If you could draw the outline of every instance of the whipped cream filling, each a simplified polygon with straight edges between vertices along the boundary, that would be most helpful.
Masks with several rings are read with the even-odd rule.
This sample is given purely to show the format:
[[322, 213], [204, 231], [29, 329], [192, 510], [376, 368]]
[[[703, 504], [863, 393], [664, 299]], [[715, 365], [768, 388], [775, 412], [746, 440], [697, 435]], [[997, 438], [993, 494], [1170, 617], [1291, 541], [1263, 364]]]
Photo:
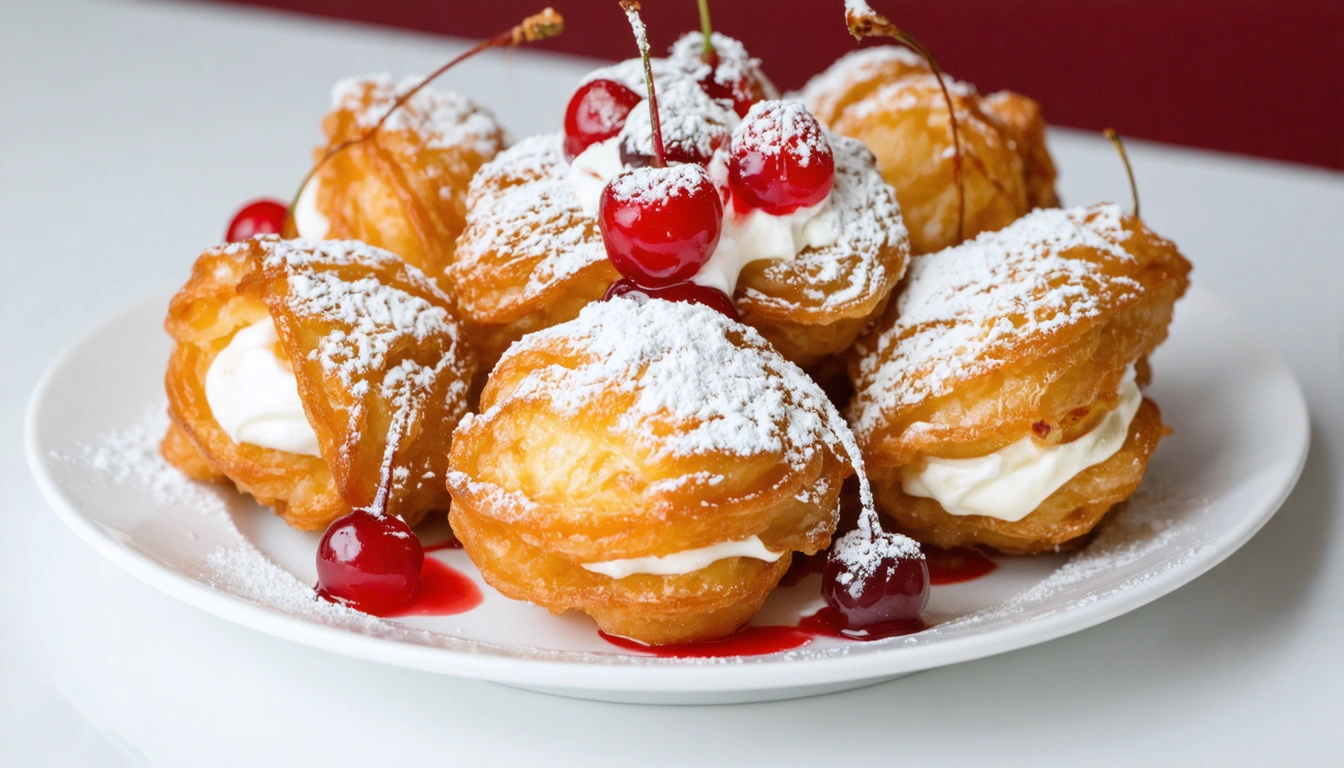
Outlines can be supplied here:
[[217, 356], [206, 373], [205, 382], [206, 399], [212, 413], [222, 429], [234, 442], [311, 456], [320, 456], [317, 438], [304, 412], [294, 372], [277, 356], [276, 347], [279, 339], [272, 319], [268, 318], [237, 331], [229, 343]]
[[1030, 435], [986, 456], [964, 459], [927, 458], [922, 462], [901, 468], [902, 489], [907, 495], [934, 499], [951, 515], [980, 515], [1012, 522], [1020, 521], [1077, 474], [1110, 458], [1123, 446], [1142, 399], [1132, 364], [1124, 373], [1119, 389], [1119, 404], [1092, 429], [1068, 443], [1041, 446]]
[[315, 176], [305, 186], [295, 204], [293, 215], [294, 222], [299, 238], [325, 239], [330, 227], [329, 220], [317, 210], [317, 195], [320, 184]]
[[[798, 209], [786, 215], [773, 215], [758, 209], [737, 206], [729, 190], [726, 151], [715, 152], [707, 171], [724, 201], [724, 213], [719, 243], [708, 261], [690, 280], [695, 283], [720, 290], [731, 297], [734, 293], [740, 272], [747, 263], [764, 259], [792, 260], [805, 248], [832, 246], [841, 236], [840, 217], [831, 205], [831, 193], [815, 205]], [[617, 136], [589, 146], [572, 161], [568, 175], [584, 214], [597, 218], [601, 193], [609, 181], [624, 170]]]
[[769, 550], [757, 535], [743, 540], [724, 542], [700, 548], [681, 551], [660, 557], [656, 556], [621, 559], [581, 564], [584, 569], [618, 579], [635, 574], [648, 574], [661, 576], [686, 574], [707, 567], [716, 561], [733, 557], [748, 557], [769, 562], [776, 562], [785, 553]]

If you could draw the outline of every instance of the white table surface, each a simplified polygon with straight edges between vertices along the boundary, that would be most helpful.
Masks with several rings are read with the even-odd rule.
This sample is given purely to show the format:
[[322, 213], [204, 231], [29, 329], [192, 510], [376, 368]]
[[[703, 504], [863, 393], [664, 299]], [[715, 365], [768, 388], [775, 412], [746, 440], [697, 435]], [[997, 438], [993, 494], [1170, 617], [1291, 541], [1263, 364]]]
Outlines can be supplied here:
[[[1290, 362], [1310, 402], [1314, 434], [1306, 473], [1283, 509], [1243, 551], [1178, 593], [1109, 623], [1042, 646], [839, 695], [781, 703], [719, 707], [646, 707], [573, 701], [350, 660], [264, 636], [190, 608], [117, 571], [64, 528], [40, 497], [23, 461], [20, 425], [29, 394], [42, 369], [77, 333], [145, 294], [179, 285], [198, 251], [218, 239], [233, 209], [253, 195], [286, 196], [301, 177], [331, 82], [350, 73], [426, 71], [457, 49], [453, 43], [413, 35], [214, 6], [0, 0], [0, 478], [0, 765], [386, 765], [417, 757], [420, 764], [676, 765], [845, 763], [866, 756], [875, 764], [1344, 765], [1344, 524], [1341, 304], [1344, 300], [1344, 175], [1143, 144], [1131, 147], [1148, 223], [1183, 246], [1199, 280], [1251, 315]], [[590, 65], [579, 60], [520, 53], [478, 59], [441, 81], [492, 106], [517, 137], [557, 127], [573, 83]], [[1122, 171], [1107, 142], [1059, 130], [1051, 137], [1068, 202], [1128, 198]]]

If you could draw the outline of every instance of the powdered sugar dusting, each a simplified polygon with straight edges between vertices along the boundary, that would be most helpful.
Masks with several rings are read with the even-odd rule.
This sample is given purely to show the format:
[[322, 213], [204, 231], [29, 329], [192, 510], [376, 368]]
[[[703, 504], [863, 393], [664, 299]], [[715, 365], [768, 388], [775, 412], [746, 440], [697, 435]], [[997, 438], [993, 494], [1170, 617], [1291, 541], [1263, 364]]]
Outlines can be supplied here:
[[[455, 92], [439, 90], [427, 85], [390, 115], [383, 125], [383, 130], [409, 132], [419, 137], [427, 148], [438, 149], [457, 147], [468, 148], [483, 157], [493, 156], [504, 145], [505, 138], [500, 127], [491, 113]], [[386, 73], [342, 80], [333, 87], [331, 97], [333, 109], [350, 110], [360, 128], [371, 129], [386, 115], [396, 100], [416, 86], [423, 78], [419, 76], [410, 76], [397, 83]]]
[[732, 143], [735, 149], [744, 144], [751, 148], [752, 152], [767, 156], [779, 154], [787, 147], [796, 159], [799, 166], [806, 167], [816, 158], [831, 154], [830, 145], [816, 120], [801, 102], [789, 100], [759, 102], [753, 105], [744, 119], [733, 132]]
[[[347, 417], [350, 426], [344, 443], [337, 448], [344, 454], [354, 455], [363, 436], [359, 427], [366, 416], [364, 399], [375, 386], [378, 400], [392, 407], [382, 464], [383, 478], [387, 478], [401, 440], [421, 418], [433, 395], [463, 402], [470, 373], [462, 368], [459, 325], [447, 308], [451, 303], [421, 272], [387, 252], [353, 241], [265, 239], [260, 241], [267, 252], [262, 265], [269, 270], [283, 270], [289, 290], [283, 301], [297, 318], [314, 318], [331, 328], [308, 355], [352, 395]], [[332, 265], [357, 263], [398, 265], [415, 288], [438, 299], [433, 302], [372, 277], [350, 280], [330, 270]], [[407, 350], [438, 349], [438, 358], [423, 363], [424, 353], [413, 356]], [[435, 386], [447, 376], [447, 392], [439, 392]], [[389, 485], [380, 481], [378, 506]], [[403, 357], [389, 367], [389, 355], [395, 352]], [[403, 486], [409, 479], [392, 477], [392, 485]]]
[[[694, 304], [622, 299], [591, 304], [575, 320], [530, 335], [507, 352], [502, 364], [526, 349], [555, 347], [569, 350], [582, 361], [576, 368], [550, 366], [530, 372], [510, 396], [547, 398], [558, 413], [573, 414], [597, 406], [599, 396], [614, 390], [635, 395], [628, 411], [620, 417], [619, 428], [653, 455], [685, 456], [714, 451], [742, 457], [773, 453], [792, 466], [806, 464], [818, 444], [841, 448], [848, 429], [818, 386], [804, 373], [773, 350], [754, 329], [732, 322], [714, 310]], [[499, 404], [478, 418], [492, 419]]]
[[707, 188], [713, 191], [712, 183], [704, 169], [697, 165], [680, 164], [661, 168], [636, 168], [614, 178], [608, 186], [613, 200], [625, 203], [661, 203], [677, 197], [689, 197], [699, 190]]
[[1137, 298], [1142, 287], [1135, 279], [1115, 273], [1136, 262], [1119, 244], [1127, 237], [1117, 205], [1105, 204], [1086, 208], [1037, 210], [1000, 231], [983, 233], [974, 240], [946, 250], [913, 258], [896, 302], [896, 321], [861, 351], [859, 388], [851, 407], [858, 433], [865, 436], [885, 422], [885, 409], [918, 403], [950, 392], [959, 383], [995, 370], [1010, 362], [1009, 351], [1030, 339], [1045, 336], [1100, 315], [1105, 307]]
[[[674, 157], [678, 149], [692, 156], [707, 158], [719, 147], [726, 144], [732, 130], [738, 123], [738, 117], [729, 106], [708, 96], [698, 83], [678, 71], [670, 71], [663, 75], [655, 74], [660, 126], [667, 151]], [[632, 108], [619, 134], [619, 144], [625, 155], [653, 157], [651, 113], [646, 99]]]
[[468, 196], [467, 225], [456, 247], [454, 272], [467, 276], [484, 264], [503, 257], [507, 264], [533, 263], [521, 300], [530, 300], [589, 266], [607, 260], [606, 250], [592, 219], [584, 215], [569, 176], [570, 163], [564, 158], [561, 133], [526, 138], [485, 164], [473, 179]]
[[159, 453], [158, 445], [169, 425], [166, 403], [159, 403], [147, 409], [142, 417], [129, 427], [100, 434], [94, 440], [77, 444], [75, 454], [54, 453], [53, 457], [65, 463], [79, 463], [92, 468], [114, 486], [134, 486], [146, 489], [154, 503], [181, 505], [209, 514], [226, 514], [226, 508], [220, 498], [206, 485], [195, 483], [169, 464]]

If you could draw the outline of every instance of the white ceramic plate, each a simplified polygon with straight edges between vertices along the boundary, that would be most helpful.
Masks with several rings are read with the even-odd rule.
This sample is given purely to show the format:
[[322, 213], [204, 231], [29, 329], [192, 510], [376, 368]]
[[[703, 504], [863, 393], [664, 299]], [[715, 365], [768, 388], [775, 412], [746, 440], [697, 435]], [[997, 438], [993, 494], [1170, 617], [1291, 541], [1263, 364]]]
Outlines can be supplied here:
[[[478, 678], [551, 693], [615, 701], [698, 703], [780, 699], [858, 687], [909, 673], [1013, 650], [1090, 627], [1143, 605], [1193, 580], [1242, 546], [1272, 515], [1295, 484], [1308, 450], [1308, 417], [1302, 395], [1289, 369], [1259, 333], [1219, 299], [1197, 288], [1179, 306], [1169, 342], [1154, 356], [1155, 383], [1148, 391], [1176, 432], [1161, 444], [1140, 490], [1086, 549], [1072, 555], [1000, 559], [997, 570], [975, 581], [934, 588], [927, 616], [933, 628], [918, 634], [867, 644], [820, 638], [802, 649], [782, 654], [724, 659], [661, 659], [623, 651], [603, 641], [584, 616], [553, 617], [541, 609], [504, 598], [485, 586], [462, 551], [433, 553], [477, 582], [486, 596], [480, 607], [460, 615], [380, 620], [312, 600], [317, 535], [295, 532], [239, 494], [190, 483], [158, 460], [153, 448], [164, 427], [162, 373], [170, 345], [160, 326], [167, 298], [149, 301], [91, 330], [53, 363], [34, 393], [27, 418], [26, 445], [32, 472], [59, 517], [99, 552], [145, 581], [195, 606], [263, 632], [342, 654], [433, 672]], [[817, 576], [773, 593], [755, 624], [787, 624], [820, 606]]]

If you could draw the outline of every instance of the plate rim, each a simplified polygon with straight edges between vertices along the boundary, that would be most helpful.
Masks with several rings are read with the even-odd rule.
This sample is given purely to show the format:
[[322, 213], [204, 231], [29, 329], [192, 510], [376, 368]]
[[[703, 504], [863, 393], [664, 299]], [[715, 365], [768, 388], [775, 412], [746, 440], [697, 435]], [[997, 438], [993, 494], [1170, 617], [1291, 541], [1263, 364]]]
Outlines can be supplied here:
[[44, 369], [27, 402], [23, 433], [28, 468], [43, 497], [61, 521], [94, 550], [141, 581], [193, 607], [267, 635], [346, 656], [423, 671], [526, 687], [566, 688], [593, 692], [742, 693], [878, 680], [1010, 652], [1089, 629], [1152, 602], [1197, 579], [1239, 550], [1276, 514], [1298, 483], [1310, 452], [1311, 424], [1305, 397], [1296, 375], [1270, 340], [1241, 313], [1215, 293], [1196, 285], [1190, 291], [1236, 317], [1251, 333], [1250, 342], [1268, 351], [1291, 385], [1293, 412], [1302, 434], [1288, 482], [1256, 506], [1263, 510], [1238, 521], [1221, 539], [1222, 545], [1208, 547], [1141, 583], [1061, 611], [989, 632], [930, 645], [876, 647], [869, 652], [770, 662], [724, 663], [643, 657], [635, 664], [625, 662], [630, 656], [613, 653], [610, 661], [530, 658], [420, 645], [367, 635], [293, 616], [212, 588], [126, 546], [81, 511], [54, 476], [39, 447], [39, 415], [43, 413], [58, 372], [103, 328], [166, 301], [160, 293], [143, 298], [91, 325], [69, 342]]

